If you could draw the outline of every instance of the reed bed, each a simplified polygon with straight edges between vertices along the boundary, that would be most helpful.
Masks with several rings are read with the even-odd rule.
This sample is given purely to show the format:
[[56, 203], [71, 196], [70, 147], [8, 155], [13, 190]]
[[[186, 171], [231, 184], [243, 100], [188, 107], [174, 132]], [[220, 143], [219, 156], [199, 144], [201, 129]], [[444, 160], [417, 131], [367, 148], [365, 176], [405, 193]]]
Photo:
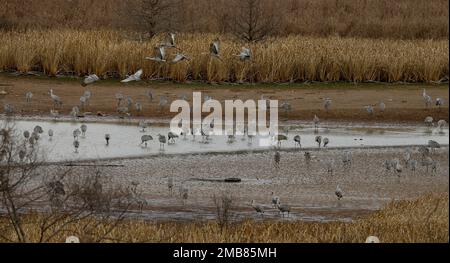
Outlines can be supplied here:
[[[162, 242], [166, 243], [175, 242], [295, 242], [364, 242], [369, 235], [375, 235], [383, 242], [387, 243], [420, 242], [448, 242], [449, 220], [449, 193], [429, 194], [415, 200], [405, 200], [392, 202], [380, 211], [374, 213], [368, 217], [357, 220], [353, 223], [335, 222], [326, 223], [308, 222], [290, 222], [272, 221], [260, 222], [248, 221], [240, 223], [234, 223], [222, 228], [216, 222], [170, 222], [164, 223], [134, 220], [125, 221], [111, 231], [110, 225], [106, 222], [99, 222], [92, 218], [73, 223], [52, 238], [50, 242], [64, 242], [66, 236], [73, 234], [78, 236], [82, 242]], [[37, 242], [39, 236], [37, 231], [41, 218], [37, 215], [29, 215], [25, 220], [27, 234], [30, 242]], [[4, 234], [13, 234], [12, 230], [4, 229], [5, 219], [0, 218], [0, 227]], [[86, 231], [86, 225], [97, 226], [91, 231]]]
[[[137, 40], [127, 37], [119, 31], [80, 31], [79, 30], [40, 30], [20, 32], [0, 32], [0, 70], [25, 72], [32, 71], [40, 71], [50, 76], [61, 74], [83, 75], [94, 73], [102, 77], [123, 77], [141, 68], [144, 69], [144, 79], [162, 79], [182, 82], [187, 81], [224, 82], [254, 82], [269, 83], [319, 81], [337, 81], [360, 82], [370, 81], [391, 82], [426, 82], [437, 81], [448, 75], [449, 40], [396, 40], [329, 37], [310, 37], [294, 36], [271, 38], [259, 43], [245, 44], [227, 35], [220, 36], [222, 43], [222, 61], [212, 58], [208, 55], [209, 43], [218, 35], [197, 33], [189, 34], [179, 34], [177, 38], [179, 47], [191, 60], [173, 65], [169, 63], [161, 64], [143, 59], [147, 56], [152, 56], [154, 46], [162, 42], [163, 36], [159, 36], [147, 41]], [[243, 45], [252, 48], [253, 57], [251, 61], [242, 62], [236, 57]], [[177, 51], [173, 49], [167, 51], [168, 59], [172, 59]]]

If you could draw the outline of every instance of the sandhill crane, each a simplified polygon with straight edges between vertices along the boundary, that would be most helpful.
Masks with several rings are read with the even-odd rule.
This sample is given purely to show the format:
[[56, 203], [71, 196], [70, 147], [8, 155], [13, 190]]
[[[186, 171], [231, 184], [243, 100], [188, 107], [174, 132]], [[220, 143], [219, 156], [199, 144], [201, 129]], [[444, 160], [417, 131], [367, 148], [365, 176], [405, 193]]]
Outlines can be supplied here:
[[53, 89], [50, 89], [49, 93], [55, 107], [62, 106], [62, 102], [59, 96], [55, 95], [53, 91]]
[[433, 165], [434, 161], [429, 155], [428, 157], [427, 157], [423, 160], [422, 161], [422, 166], [426, 166], [426, 170], [427, 172], [429, 171], [429, 167]]
[[158, 139], [160, 143], [160, 149], [164, 149], [164, 147], [167, 142], [166, 137], [164, 135], [158, 134]]
[[315, 138], [315, 142], [319, 143], [318, 144], [318, 146], [320, 149], [322, 141], [322, 136], [318, 135], [320, 136], [316, 136]]
[[417, 161], [412, 159], [408, 161], [408, 167], [410, 168], [412, 172], [415, 172], [417, 165]]
[[170, 195], [172, 195], [173, 191], [174, 181], [173, 183], [173, 178], [171, 175], [169, 178], [168, 176], [168, 180], [167, 184]]
[[444, 99], [442, 98], [437, 98], [436, 100], [436, 104], [435, 102], [436, 106], [438, 106], [440, 109], [444, 104]]
[[78, 106], [74, 106], [71, 111], [70, 114], [74, 119], [77, 118], [80, 112], [79, 108]]
[[408, 150], [406, 150], [404, 154], [404, 158], [403, 158], [406, 165], [406, 168], [408, 168], [409, 162], [411, 159], [411, 152]]
[[251, 50], [248, 48], [244, 47], [243, 46], [239, 55], [237, 55], [241, 61], [243, 61], [250, 60], [251, 58]]
[[13, 106], [10, 104], [5, 104], [4, 107], [4, 111], [6, 115], [13, 115], [14, 113], [14, 106]]
[[109, 142], [111, 137], [110, 134], [105, 134], [106, 145], [109, 146]]
[[87, 97], [81, 96], [79, 100], [80, 100], [80, 105], [83, 110], [84, 110], [87, 100], [86, 98]]
[[82, 137], [85, 137], [87, 130], [87, 125], [83, 124], [80, 128], [82, 133]]
[[301, 148], [301, 139], [300, 135], [296, 135], [294, 138], [295, 146], [297, 146]]
[[317, 115], [314, 115], [313, 121], [314, 125], [314, 128], [317, 130], [319, 126], [320, 122], [320, 120]]
[[73, 131], [73, 134], [74, 140], [77, 140], [81, 133], [82, 132], [78, 129], [77, 129]]
[[433, 117], [429, 116], [427, 116], [424, 121], [425, 123], [428, 127], [432, 127], [433, 125]]
[[343, 192], [339, 185], [337, 185], [335, 192], [336, 197], [337, 195], [338, 200], [341, 200], [343, 197]]
[[33, 131], [38, 134], [42, 134], [44, 132], [42, 127], [38, 125], [34, 127]]
[[142, 120], [141, 122], [140, 120], [138, 125], [140, 129], [141, 127], [141, 132], [145, 132], [146, 127], [147, 129], [147, 124], [146, 122]]
[[175, 64], [184, 60], [188, 60], [189, 62], [190, 58], [185, 55], [181, 53], [177, 53], [173, 60], [172, 59], [171, 64]]
[[117, 101], [117, 107], [120, 107], [120, 105], [124, 98], [124, 95], [121, 93], [117, 93], [116, 92], [115, 97]]
[[252, 200], [251, 205], [254, 210], [259, 214], [262, 216], [263, 216], [264, 212], [264, 207], [261, 205], [254, 202], [256, 201]]
[[133, 105], [133, 98], [132, 100], [131, 96], [127, 96], [126, 101], [127, 101], [127, 105], [130, 109]]
[[100, 79], [96, 74], [93, 74], [86, 76], [81, 83], [82, 86], [84, 87], [88, 85], [92, 84], [100, 80]]
[[145, 57], [146, 60], [149, 60], [159, 62], [166, 62], [165, 55], [166, 55], [165, 48], [164, 46], [156, 46], [154, 49], [154, 57]]
[[19, 155], [18, 153], [20, 161], [22, 162], [26, 156], [26, 151], [25, 149], [21, 149], [19, 152]]
[[365, 107], [365, 108], [367, 112], [369, 115], [373, 115], [374, 113], [374, 109], [372, 105], [368, 105], [366, 106]]
[[32, 148], [36, 142], [36, 137], [34, 136], [30, 136], [28, 140], [29, 143]]
[[440, 120], [437, 122], [437, 126], [440, 133], [443, 133], [443, 131], [445, 127], [447, 124], [448, 123], [444, 120]]
[[54, 133], [52, 129], [49, 129], [48, 132], [49, 139], [52, 140]]
[[379, 105], [380, 112], [384, 113], [383, 112], [385, 111], [386, 107], [385, 103], [382, 101], [381, 101]]
[[291, 207], [289, 205], [278, 203], [277, 206], [276, 206], [279, 211], [284, 218], [285, 214], [286, 212], [288, 217], [289, 217], [291, 209]]
[[386, 172], [390, 171], [392, 167], [391, 161], [387, 160], [386, 159], [383, 165], [386, 170]]
[[282, 141], [286, 141], [288, 139], [286, 135], [280, 134], [276, 136], [276, 139], [278, 148], [281, 148]]
[[323, 147], [327, 147], [328, 143], [329, 145], [329, 140], [326, 136], [324, 139], [323, 137]]
[[145, 146], [146, 147], [147, 147], [148, 141], [154, 140], [153, 139], [153, 137], [149, 135], [145, 135], [141, 136], [141, 145], [144, 144]]
[[136, 112], [140, 113], [142, 111], [142, 107], [141, 103], [137, 102], [135, 104], [135, 108]]
[[185, 203], [185, 202], [188, 198], [189, 193], [189, 189], [185, 186], [182, 184], [179, 189], [179, 193], [181, 198], [182, 198], [183, 202], [184, 205]]
[[403, 169], [403, 167], [399, 162], [395, 162], [394, 171], [396, 172], [397, 176], [401, 176], [400, 175]]
[[25, 139], [29, 139], [30, 135], [30, 132], [29, 131], [25, 131], [24, 130], [23, 135]]
[[143, 75], [143, 70], [141, 69], [139, 70], [133, 74], [129, 76], [127, 76], [127, 78], [121, 81], [122, 83], [126, 83], [134, 81], [140, 81], [141, 79], [142, 73]]
[[147, 90], [146, 95], [149, 101], [152, 102], [153, 100], [153, 92], [151, 90]]
[[25, 98], [26, 96], [26, 101], [27, 103], [31, 103], [33, 97], [33, 93], [31, 92], [27, 92]]
[[437, 173], [437, 161], [433, 160], [432, 165], [431, 163], [431, 167], [432, 173]]
[[87, 90], [86, 90], [83, 95], [86, 99], [86, 102], [89, 106], [90, 104], [90, 100], [92, 95], [91, 91]]
[[276, 151], [274, 156], [274, 160], [275, 164], [274, 163], [275, 168], [279, 168], [280, 166], [281, 155], [280, 152]]
[[272, 204], [275, 208], [279, 203], [280, 205], [280, 199], [279, 197], [274, 195], [274, 192], [272, 192]]
[[285, 114], [288, 114], [290, 112], [292, 108], [290, 103], [286, 101], [282, 102], [282, 103], [280, 107], [284, 110]]
[[428, 107], [432, 104], [432, 100], [431, 96], [430, 96], [427, 94], [425, 89], [423, 89], [423, 91], [422, 96], [426, 107]]
[[80, 145], [80, 142], [78, 140], [74, 140], [73, 145], [75, 149], [75, 153], [78, 153], [78, 149]]
[[346, 151], [342, 157], [342, 161], [345, 167], [351, 166], [352, 162], [352, 157], [350, 152]]
[[175, 142], [175, 138], [179, 138], [180, 137], [176, 134], [172, 132], [169, 132], [168, 135], [168, 142], [174, 144]]
[[436, 149], [439, 148], [440, 148], [440, 144], [437, 142], [433, 140], [429, 140], [428, 142], [428, 146], [429, 146], [432, 152]]
[[160, 110], [161, 112], [165, 106], [168, 102], [166, 97], [164, 96], [160, 96], [160, 100], [159, 104]]
[[324, 103], [324, 105], [323, 105], [326, 112], [328, 113], [329, 110], [332, 104], [332, 100], [329, 98], [325, 98]]
[[220, 41], [217, 37], [210, 45], [210, 47], [209, 52], [210, 56], [217, 58], [220, 60], [222, 60], [220, 56]]

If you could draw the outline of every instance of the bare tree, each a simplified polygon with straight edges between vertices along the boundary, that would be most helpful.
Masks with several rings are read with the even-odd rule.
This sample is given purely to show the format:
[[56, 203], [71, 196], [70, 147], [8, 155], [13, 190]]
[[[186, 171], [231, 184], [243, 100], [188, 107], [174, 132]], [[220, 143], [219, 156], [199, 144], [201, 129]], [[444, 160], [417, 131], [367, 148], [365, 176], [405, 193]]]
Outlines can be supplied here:
[[232, 212], [233, 204], [233, 198], [230, 194], [224, 193], [223, 193], [219, 196], [214, 195], [213, 197], [213, 201], [215, 205], [216, 209], [216, 219], [220, 229], [222, 230], [226, 227], [227, 227], [230, 222], [231, 221], [233, 216]]
[[233, 3], [235, 16], [231, 26], [235, 35], [244, 40], [249, 42], [262, 40], [268, 36], [275, 32], [280, 22], [280, 18], [279, 9], [273, 1], [263, 0], [240, 0]]
[[131, 22], [133, 27], [138, 30], [145, 32], [151, 37], [155, 36], [158, 33], [172, 29], [176, 16], [172, 14], [174, 13], [177, 0], [137, 0], [135, 1], [128, 1], [125, 8], [125, 12], [121, 14], [129, 19], [131, 16]]
[[[0, 132], [0, 239], [9, 242], [48, 242], [55, 241], [55, 238], [64, 234], [70, 235], [77, 234], [85, 241], [92, 242], [99, 242], [104, 240], [120, 223], [124, 219], [125, 213], [137, 203], [138, 198], [135, 186], [131, 187], [117, 186], [108, 183], [95, 166], [81, 172], [75, 171], [73, 167], [51, 166], [44, 163], [37, 143], [25, 138], [16, 132], [13, 124], [7, 122]], [[100, 233], [96, 229], [100, 225], [107, 230]], [[73, 229], [81, 229], [80, 233], [73, 233]]]

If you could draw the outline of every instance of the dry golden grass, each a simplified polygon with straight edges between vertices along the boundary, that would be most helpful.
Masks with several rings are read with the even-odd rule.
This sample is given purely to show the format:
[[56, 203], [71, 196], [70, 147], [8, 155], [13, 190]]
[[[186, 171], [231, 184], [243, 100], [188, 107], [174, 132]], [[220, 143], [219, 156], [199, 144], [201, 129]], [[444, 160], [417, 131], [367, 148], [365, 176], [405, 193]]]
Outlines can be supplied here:
[[[125, 221], [120, 226], [109, 233], [107, 224], [101, 224], [95, 228], [96, 232], [88, 233], [81, 227], [86, 225], [86, 220], [71, 225], [69, 230], [54, 237], [51, 242], [62, 242], [70, 233], [79, 236], [82, 242], [91, 242], [101, 236], [105, 235], [104, 242], [201, 242], [309, 242], [364, 242], [368, 235], [377, 235], [381, 241], [386, 243], [419, 242], [449, 242], [449, 196], [447, 192], [441, 194], [430, 194], [416, 200], [406, 200], [393, 202], [380, 211], [351, 223], [336, 222], [330, 223], [304, 222], [259, 222], [249, 221], [233, 224], [221, 230], [215, 222], [201, 223], [158, 223], [135, 220]], [[32, 243], [37, 240], [36, 222], [25, 227]], [[26, 221], [35, 220], [37, 216], [30, 216]]]
[[[154, 46], [162, 41], [162, 37], [143, 42], [126, 39], [117, 31], [98, 31], [51, 30], [47, 31], [7, 32], [0, 34], [0, 69], [25, 72], [33, 69], [42, 71], [49, 75], [55, 75], [59, 72], [72, 72], [78, 75], [93, 73], [103, 76], [110, 75], [124, 76], [143, 67], [145, 78], [162, 78], [178, 81], [193, 80], [217, 82], [292, 82], [309, 80], [314, 81], [348, 81], [357, 82], [370, 80], [388, 82], [406, 81], [415, 82], [437, 81], [448, 74], [449, 40], [380, 40], [331, 37], [321, 38], [295, 36], [270, 39], [266, 41], [250, 45], [254, 56], [252, 62], [241, 62], [236, 58], [243, 44], [227, 36], [222, 36], [222, 52], [223, 62], [209, 57], [206, 53], [209, 48], [209, 44], [216, 36], [212, 34], [178, 34], [179, 47], [193, 60], [173, 65], [169, 63], [161, 64], [144, 60], [144, 56], [152, 56]], [[175, 50], [168, 51], [169, 59], [173, 58]]]

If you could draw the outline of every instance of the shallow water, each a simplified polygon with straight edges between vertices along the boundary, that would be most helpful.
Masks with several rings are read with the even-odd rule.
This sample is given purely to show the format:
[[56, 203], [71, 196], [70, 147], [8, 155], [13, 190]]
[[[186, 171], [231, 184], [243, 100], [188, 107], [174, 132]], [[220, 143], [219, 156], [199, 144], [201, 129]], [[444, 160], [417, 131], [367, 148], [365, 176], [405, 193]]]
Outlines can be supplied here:
[[[13, 122], [20, 135], [26, 130], [31, 132], [36, 125], [40, 125], [45, 130], [39, 141], [39, 148], [45, 153], [47, 161], [57, 162], [62, 161], [79, 161], [83, 160], [140, 157], [155, 155], [170, 154], [212, 153], [246, 151], [260, 151], [272, 149], [277, 143], [270, 137], [256, 137], [250, 142], [246, 136], [236, 136], [234, 143], [229, 143], [227, 136], [211, 136], [211, 140], [203, 141], [201, 136], [194, 136], [180, 137], [175, 144], [166, 144], [161, 150], [157, 134], [167, 135], [169, 125], [153, 125], [142, 132], [137, 124], [95, 123], [87, 123], [88, 129], [85, 137], [79, 136], [80, 146], [77, 154], [73, 146], [73, 131], [81, 126], [82, 122], [21, 120]], [[440, 132], [423, 127], [385, 126], [337, 126], [321, 127], [317, 132], [312, 126], [297, 126], [291, 125], [287, 134], [288, 140], [282, 142], [282, 149], [292, 149], [296, 147], [293, 138], [296, 134], [301, 136], [302, 148], [317, 148], [316, 136], [328, 137], [330, 141], [329, 147], [338, 148], [421, 145], [427, 144], [428, 140], [434, 140], [443, 145], [449, 145], [448, 128]], [[154, 140], [149, 142], [147, 147], [141, 144], [141, 137], [145, 134], [151, 135]], [[104, 137], [107, 133], [111, 135], [110, 145], [107, 146]], [[55, 132], [51, 140], [47, 133], [50, 128]], [[6, 120], [1, 120], [2, 128]], [[286, 131], [281, 126], [280, 131]]]

